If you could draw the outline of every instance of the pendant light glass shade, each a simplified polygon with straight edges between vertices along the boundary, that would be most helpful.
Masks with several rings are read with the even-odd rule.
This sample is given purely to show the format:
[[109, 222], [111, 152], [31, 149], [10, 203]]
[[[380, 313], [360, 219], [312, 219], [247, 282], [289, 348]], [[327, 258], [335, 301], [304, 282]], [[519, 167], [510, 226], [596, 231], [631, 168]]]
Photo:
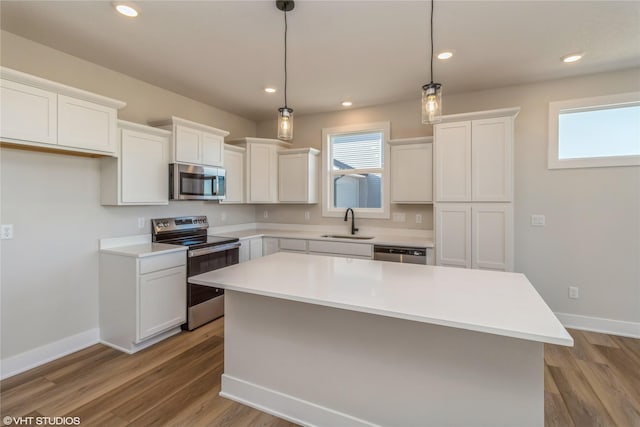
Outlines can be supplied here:
[[283, 140], [291, 140], [293, 137], [293, 109], [287, 107], [283, 107], [278, 109], [278, 134], [277, 138]]
[[432, 82], [422, 87], [422, 124], [432, 124], [441, 122], [442, 118], [442, 84]]

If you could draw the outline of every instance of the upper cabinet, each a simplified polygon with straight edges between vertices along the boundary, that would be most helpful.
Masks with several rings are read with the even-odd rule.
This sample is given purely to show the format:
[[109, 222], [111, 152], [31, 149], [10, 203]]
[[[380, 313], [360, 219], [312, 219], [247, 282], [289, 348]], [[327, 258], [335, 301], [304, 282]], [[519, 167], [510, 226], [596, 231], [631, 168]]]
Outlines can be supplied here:
[[0, 71], [0, 137], [4, 143], [35, 149], [46, 149], [109, 156], [115, 156], [117, 149], [117, 110], [124, 107], [126, 103], [2, 67]]
[[148, 123], [152, 126], [162, 128], [173, 132], [172, 142], [170, 152], [170, 163], [182, 163], [207, 166], [213, 166], [224, 167], [224, 138], [229, 132], [209, 126], [176, 117], [172, 117], [169, 119]]
[[225, 199], [220, 201], [220, 203], [245, 203], [244, 172], [245, 156], [246, 148], [225, 144], [224, 151], [224, 161], [226, 172], [226, 192]]
[[278, 203], [278, 151], [284, 149], [290, 148], [291, 144], [277, 139], [273, 139], [246, 137], [227, 141], [228, 144], [235, 145], [246, 149], [245, 158], [245, 187], [246, 203]]
[[432, 172], [433, 156], [433, 150], [432, 137], [420, 137], [416, 138], [396, 139], [389, 141], [390, 147], [391, 199], [391, 203], [402, 203], [413, 204], [433, 202], [433, 176]]
[[434, 126], [434, 157], [436, 202], [466, 202], [471, 201], [494, 202], [509, 202], [513, 200], [513, 122], [520, 108], [512, 108], [482, 112], [444, 116], [443, 122]]
[[118, 124], [119, 131], [118, 146], [118, 158], [105, 158], [101, 160], [101, 204], [106, 205], [168, 205], [168, 157], [171, 132], [147, 126], [120, 120]]
[[289, 149], [278, 152], [278, 198], [280, 203], [318, 203], [318, 185], [317, 178], [318, 170], [319, 150], [311, 148], [304, 148], [302, 149]]

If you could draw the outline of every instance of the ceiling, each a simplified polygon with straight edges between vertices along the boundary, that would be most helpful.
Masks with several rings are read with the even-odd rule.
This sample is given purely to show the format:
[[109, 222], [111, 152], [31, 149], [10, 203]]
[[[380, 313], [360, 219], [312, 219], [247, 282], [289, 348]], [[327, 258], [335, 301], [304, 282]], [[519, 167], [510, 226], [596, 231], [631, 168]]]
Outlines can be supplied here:
[[[275, 117], [277, 108], [284, 105], [283, 94], [283, 13], [276, 9], [274, 1], [140, 1], [135, 4], [141, 13], [135, 20], [118, 15], [109, 1], [5, 1], [0, 2], [1, 28], [10, 32], [253, 120]], [[435, 51], [454, 50], [454, 57], [446, 61], [435, 60], [435, 81], [442, 83], [444, 95], [640, 66], [640, 1], [440, 1], [435, 3]], [[293, 11], [289, 12], [288, 103], [298, 115], [339, 110], [342, 100], [351, 100], [354, 108], [419, 98], [420, 86], [429, 81], [428, 60], [428, 1], [310, 1], [298, 0]], [[585, 51], [584, 60], [571, 64], [562, 63], [559, 58], [567, 53]], [[266, 86], [277, 87], [278, 93], [269, 95], [262, 90]]]

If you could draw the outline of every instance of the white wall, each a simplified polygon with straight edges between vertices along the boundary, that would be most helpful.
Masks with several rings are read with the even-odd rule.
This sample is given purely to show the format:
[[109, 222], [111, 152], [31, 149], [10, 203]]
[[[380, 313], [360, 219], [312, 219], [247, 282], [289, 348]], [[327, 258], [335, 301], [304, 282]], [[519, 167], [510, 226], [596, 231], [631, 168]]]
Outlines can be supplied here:
[[[148, 207], [106, 207], [100, 205], [100, 159], [1, 148], [0, 153], [0, 222], [14, 225], [14, 240], [1, 240], [0, 268], [1, 294], [1, 355], [4, 359], [98, 327], [98, 242], [100, 238], [150, 233], [149, 218], [185, 215], [207, 215], [213, 225], [255, 222], [254, 206], [222, 206], [215, 202], [171, 202], [168, 206]], [[141, 123], [175, 115], [228, 130], [235, 136], [254, 136], [255, 122], [228, 113], [8, 33], [1, 32], [1, 65], [128, 102], [128, 106], [119, 113], [120, 118]], [[137, 227], [137, 217], [146, 217], [146, 224], [142, 230]], [[226, 212], [226, 222], [221, 221], [221, 212]]]
[[[620, 71], [463, 94], [448, 95], [444, 86], [444, 113], [448, 114], [520, 106], [521, 111], [515, 122], [515, 271], [524, 272], [553, 310], [557, 312], [640, 323], [640, 167], [547, 170], [547, 126], [548, 102], [640, 90], [640, 69]], [[352, 124], [390, 120], [392, 139], [432, 134], [432, 127], [420, 124], [419, 88], [416, 88], [416, 100], [360, 109], [295, 117], [295, 147], [310, 146], [321, 149], [321, 128]], [[272, 138], [276, 131], [274, 119], [258, 123], [257, 136]], [[292, 210], [279, 207], [269, 214], [269, 221], [291, 221]], [[546, 227], [530, 227], [530, 214], [546, 214]], [[570, 284], [580, 287], [580, 300], [569, 300], [567, 288]], [[318, 206], [313, 211], [313, 222], [322, 223], [331, 220], [321, 218]], [[432, 212], [429, 206], [426, 226], [432, 228]], [[257, 208], [257, 220], [262, 221], [261, 209]]]

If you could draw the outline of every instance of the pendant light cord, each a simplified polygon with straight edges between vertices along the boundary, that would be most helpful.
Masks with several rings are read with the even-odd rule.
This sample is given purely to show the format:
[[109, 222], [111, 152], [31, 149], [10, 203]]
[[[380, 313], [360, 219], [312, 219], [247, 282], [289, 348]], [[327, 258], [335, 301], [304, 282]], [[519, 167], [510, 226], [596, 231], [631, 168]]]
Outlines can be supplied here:
[[285, 108], [287, 108], [287, 53], [287, 33], [288, 29], [287, 20], [287, 13], [285, 9], [284, 14], [285, 31], [284, 34], [284, 46], [285, 50], [284, 55], [284, 71], [285, 81], [284, 90]]
[[430, 78], [432, 84], [433, 82], [433, 60], [434, 52], [433, 45], [434, 47], [433, 36], [433, 14], [434, 0], [431, 0], [430, 17], [430, 34], [431, 32], [430, 39], [431, 43], [430, 62]]

